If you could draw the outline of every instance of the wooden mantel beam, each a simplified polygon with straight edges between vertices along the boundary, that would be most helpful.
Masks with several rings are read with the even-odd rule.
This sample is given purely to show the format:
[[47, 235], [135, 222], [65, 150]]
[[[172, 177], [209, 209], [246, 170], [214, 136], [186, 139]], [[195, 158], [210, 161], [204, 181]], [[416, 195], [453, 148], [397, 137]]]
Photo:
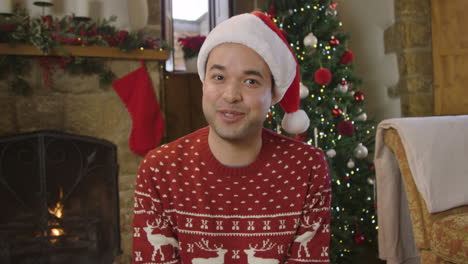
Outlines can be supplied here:
[[[133, 59], [156, 60], [164, 61], [168, 59], [170, 52], [166, 50], [133, 50], [125, 53], [116, 47], [92, 46], [78, 46], [64, 45], [58, 50], [52, 50], [48, 56], [62, 56], [67, 55], [71, 56], [90, 57], [112, 58], [121, 59]], [[13, 55], [36, 56], [44, 56], [45, 54], [39, 49], [33, 45], [21, 44], [12, 45], [3, 43], [0, 43], [0, 55]]]

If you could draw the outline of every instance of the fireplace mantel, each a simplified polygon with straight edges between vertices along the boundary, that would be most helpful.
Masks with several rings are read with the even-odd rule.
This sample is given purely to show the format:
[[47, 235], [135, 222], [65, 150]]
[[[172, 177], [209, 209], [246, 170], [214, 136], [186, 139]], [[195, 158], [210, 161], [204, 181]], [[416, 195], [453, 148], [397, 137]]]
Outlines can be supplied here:
[[[52, 50], [48, 56], [63, 56], [65, 53], [70, 56], [93, 57], [125, 59], [134, 59], [155, 60], [164, 61], [169, 58], [169, 51], [165, 50], [134, 50], [126, 52], [121, 51], [119, 48], [115, 47], [93, 46], [77, 46], [65, 45], [60, 47], [60, 50]], [[44, 56], [45, 54], [39, 49], [33, 45], [21, 44], [17, 44], [13, 46], [9, 44], [0, 43], [0, 55], [13, 55], [36, 56]]]

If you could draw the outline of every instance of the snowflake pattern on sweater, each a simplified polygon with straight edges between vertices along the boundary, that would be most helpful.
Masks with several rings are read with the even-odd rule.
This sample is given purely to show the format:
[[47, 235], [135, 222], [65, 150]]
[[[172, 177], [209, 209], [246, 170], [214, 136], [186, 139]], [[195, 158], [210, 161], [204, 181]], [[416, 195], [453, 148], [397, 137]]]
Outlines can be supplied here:
[[137, 177], [135, 195], [133, 237], [133, 262], [137, 264], [196, 263], [212, 264], [223, 263], [248, 263], [252, 264], [269, 263], [329, 263], [330, 213], [331, 187], [327, 164], [322, 151], [304, 143], [277, 134], [265, 128], [262, 133], [262, 149], [256, 160], [247, 166], [238, 168], [223, 166], [211, 153], [207, 141], [209, 126], [149, 152], [140, 165]]

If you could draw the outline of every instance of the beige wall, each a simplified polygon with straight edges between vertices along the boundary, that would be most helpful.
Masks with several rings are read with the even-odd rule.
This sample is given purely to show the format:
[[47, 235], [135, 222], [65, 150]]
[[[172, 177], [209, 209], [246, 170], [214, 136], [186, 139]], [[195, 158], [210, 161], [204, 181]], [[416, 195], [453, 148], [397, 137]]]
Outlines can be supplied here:
[[393, 0], [376, 1], [374, 0], [356, 0], [352, 1], [340, 1], [339, 9], [339, 16], [343, 24], [343, 30], [350, 33], [351, 38], [349, 48], [355, 53], [355, 74], [364, 81], [361, 90], [366, 94], [366, 112], [370, 118], [379, 121], [388, 118], [397, 117], [401, 116], [400, 98], [394, 95], [393, 91], [399, 80], [399, 76], [397, 56], [394, 52], [387, 52], [385, 48], [384, 32], [389, 27], [395, 23], [394, 6]]

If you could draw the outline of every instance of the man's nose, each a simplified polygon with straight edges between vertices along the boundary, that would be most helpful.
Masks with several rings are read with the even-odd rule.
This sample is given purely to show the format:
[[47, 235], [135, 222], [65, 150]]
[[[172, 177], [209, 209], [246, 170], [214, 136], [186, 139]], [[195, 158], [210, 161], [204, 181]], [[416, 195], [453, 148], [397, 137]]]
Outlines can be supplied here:
[[227, 84], [224, 90], [223, 97], [223, 98], [226, 102], [233, 103], [240, 101], [242, 98], [240, 85], [230, 82], [232, 83]]

